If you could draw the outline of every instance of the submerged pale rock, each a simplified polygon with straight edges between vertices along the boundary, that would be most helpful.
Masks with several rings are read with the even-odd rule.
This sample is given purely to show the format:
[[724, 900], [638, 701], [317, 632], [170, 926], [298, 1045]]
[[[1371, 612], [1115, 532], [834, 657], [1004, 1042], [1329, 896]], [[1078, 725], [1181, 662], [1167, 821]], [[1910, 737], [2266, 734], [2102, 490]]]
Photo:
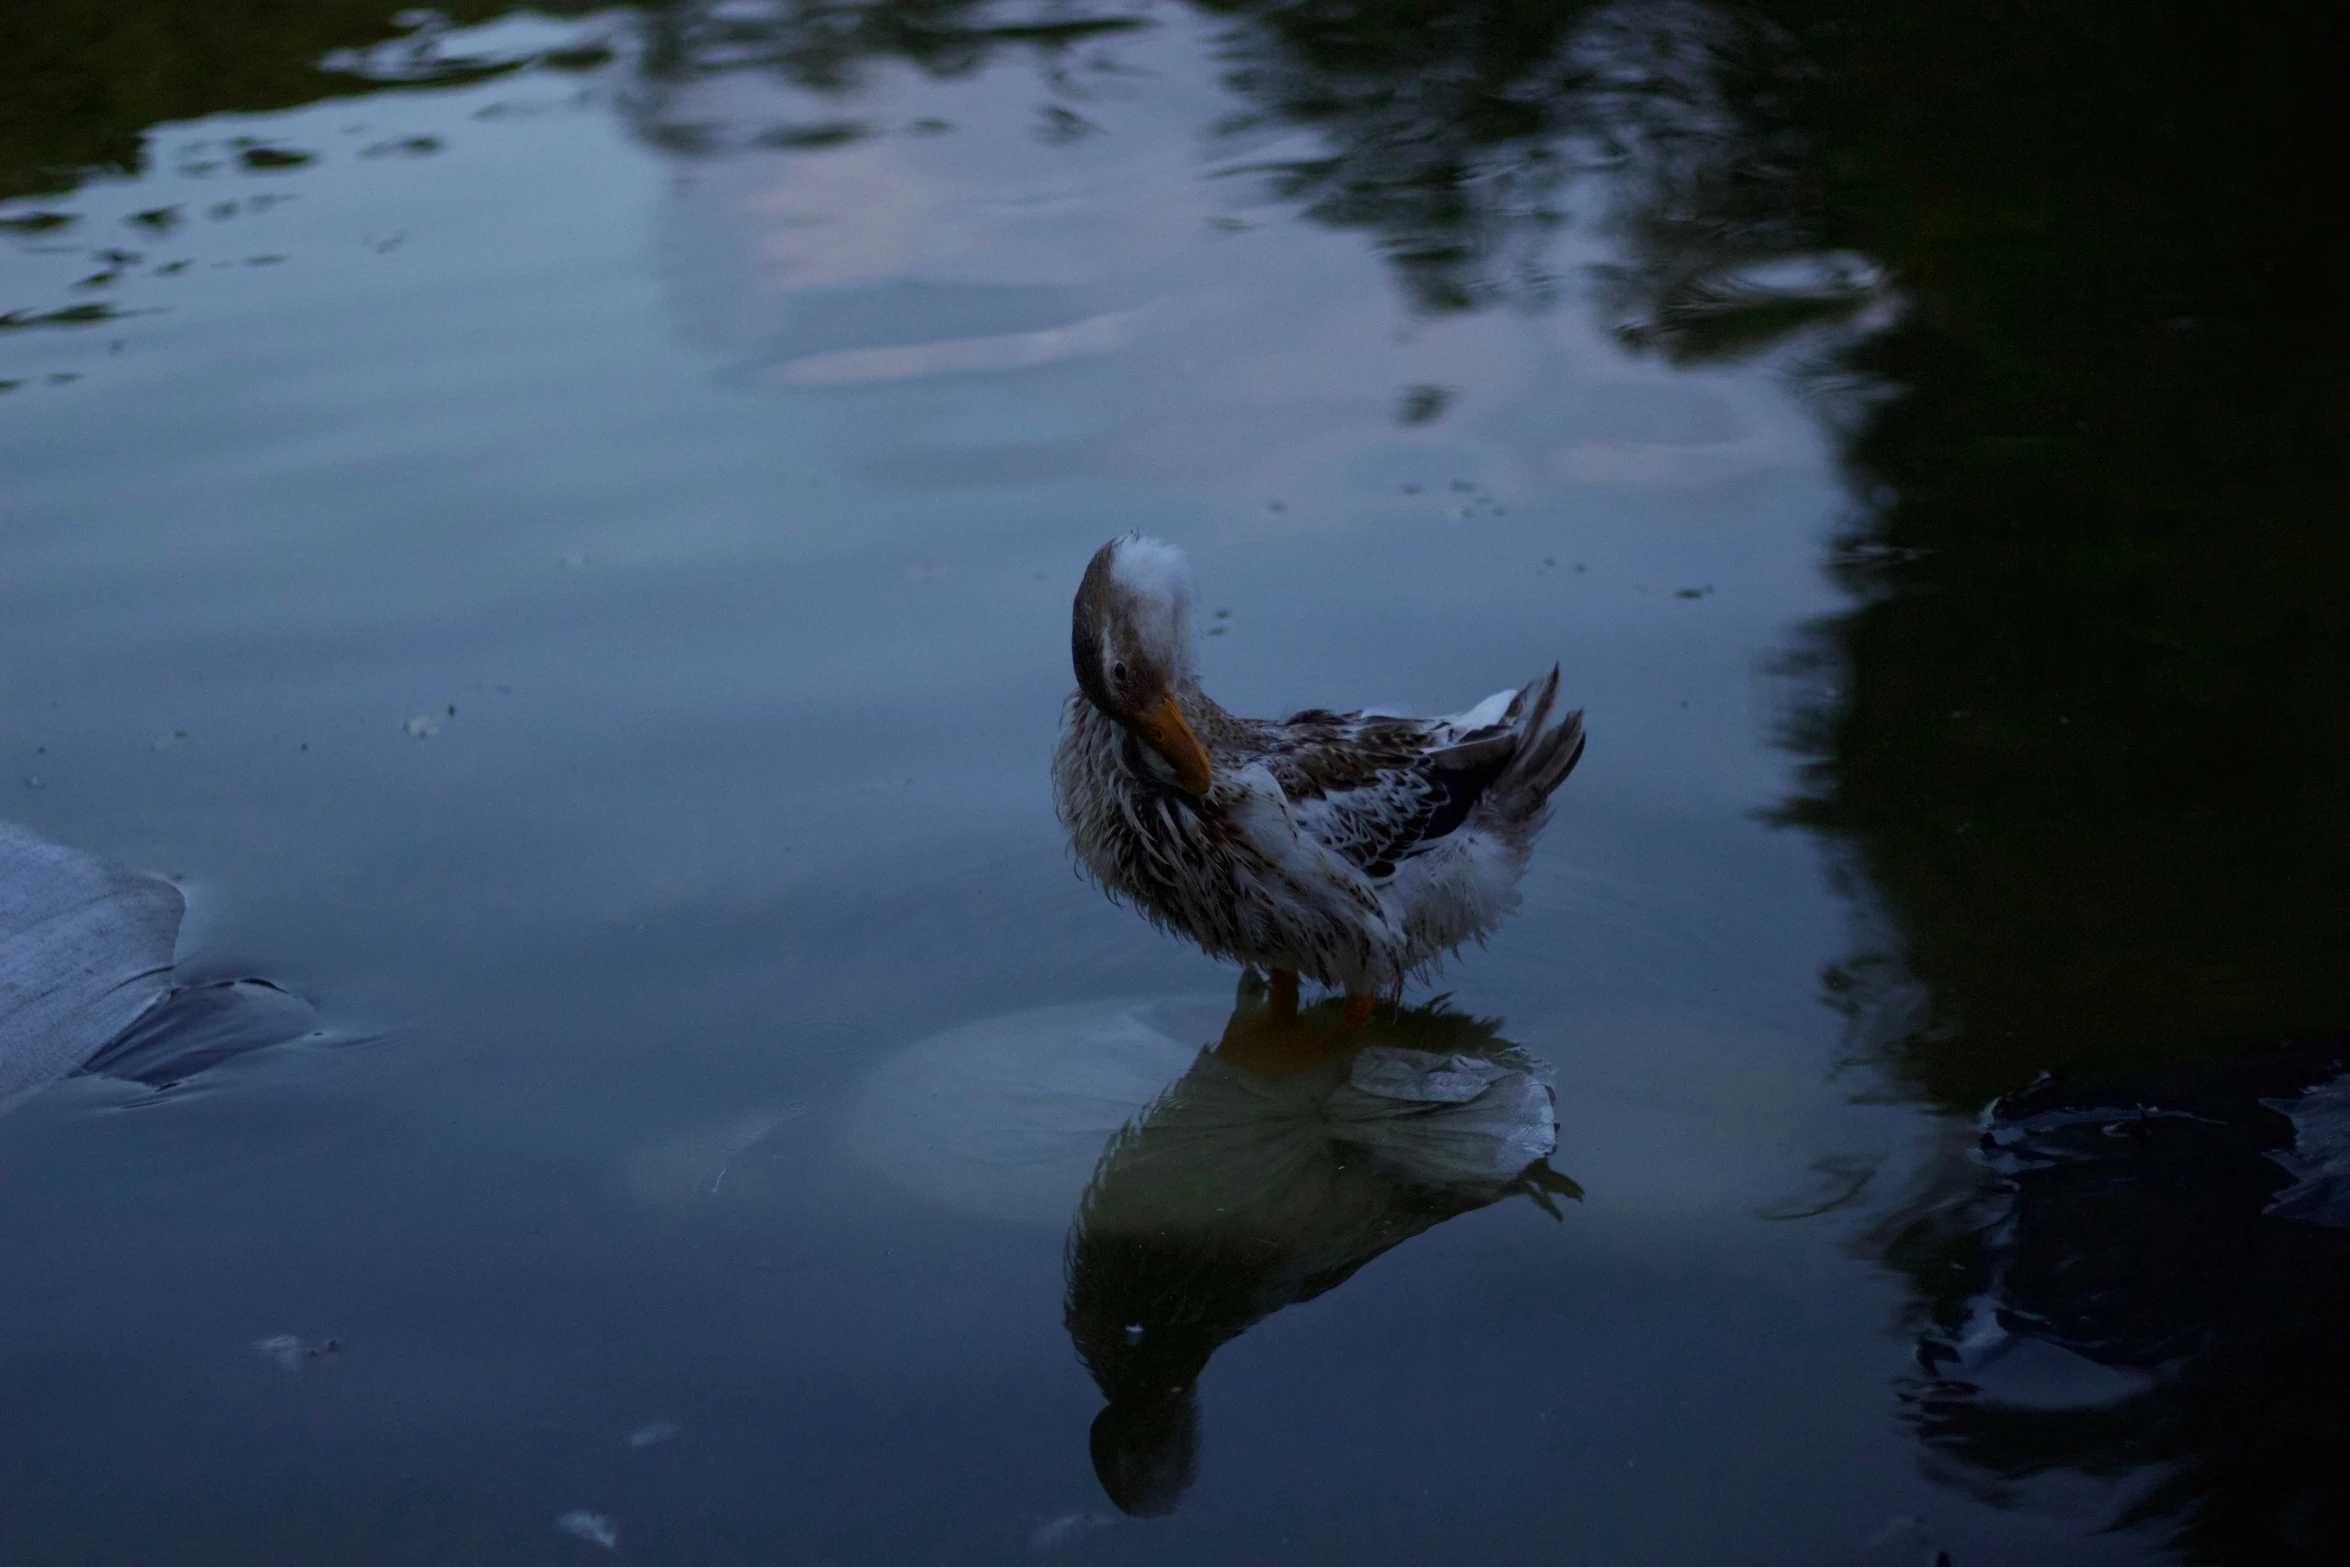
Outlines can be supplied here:
[[841, 1135], [851, 1158], [905, 1194], [978, 1217], [1058, 1227], [1066, 1224], [1110, 1138], [1188, 1067], [1221, 1025], [1225, 1008], [1214, 1001], [1108, 1001], [1044, 1008], [987, 1019], [929, 1037], [884, 1060], [864, 1082], [850, 1106]]
[[1451, 1031], [1415, 1014], [1401, 1014], [1363, 1032], [1361, 1047], [1339, 1052], [1319, 1071], [1274, 1081], [1227, 1064], [1211, 1052], [1230, 1011], [1215, 1002], [1185, 999], [1074, 1004], [1006, 1015], [936, 1034], [883, 1061], [852, 1102], [842, 1134], [851, 1157], [907, 1194], [988, 1218], [1043, 1224], [1065, 1224], [1114, 1140], [1178, 1081], [1226, 1085], [1220, 1115], [1202, 1124], [1187, 1152], [1229, 1171], [1259, 1161], [1280, 1168], [1335, 1141], [1361, 1148], [1393, 1172], [1430, 1184], [1510, 1180], [1556, 1145], [1556, 1122], [1549, 1088], [1535, 1062], [1513, 1047], [1461, 1050]]

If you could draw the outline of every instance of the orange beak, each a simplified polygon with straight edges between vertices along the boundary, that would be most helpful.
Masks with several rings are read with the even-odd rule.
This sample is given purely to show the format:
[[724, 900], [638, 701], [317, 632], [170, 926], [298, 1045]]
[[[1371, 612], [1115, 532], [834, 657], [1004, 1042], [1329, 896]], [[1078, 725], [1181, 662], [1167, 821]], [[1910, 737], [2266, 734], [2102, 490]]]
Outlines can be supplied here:
[[1139, 726], [1140, 735], [1175, 771], [1181, 787], [1195, 796], [1205, 797], [1214, 779], [1210, 759], [1170, 694]]

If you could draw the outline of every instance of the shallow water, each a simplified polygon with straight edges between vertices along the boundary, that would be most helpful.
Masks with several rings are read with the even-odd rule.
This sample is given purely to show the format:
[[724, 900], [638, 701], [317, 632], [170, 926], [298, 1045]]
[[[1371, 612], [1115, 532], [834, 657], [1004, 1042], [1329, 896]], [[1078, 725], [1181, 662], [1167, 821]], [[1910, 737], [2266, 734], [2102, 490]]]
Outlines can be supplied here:
[[[2346, 994], [2338, 391], [2340, 247], [2288, 176], [2324, 20], [2229, 43], [2047, 22], [1995, 49], [1953, 15], [1875, 31], [1830, 6], [1722, 10], [741, 4], [396, 20], [364, 3], [282, 17], [119, 1], [77, 35], [53, 6], [0, 174], [0, 478], [0, 816], [183, 888], [180, 984], [262, 977], [316, 1009], [318, 1029], [170, 1081], [66, 1077], [0, 1122], [0, 1555], [28, 1562], [497, 1561], [1722, 1562], [2316, 1560], [2338, 1542], [2350, 1230], [2276, 1213], [2300, 1090], [2339, 1072]], [[1452, 710], [1558, 663], [1592, 734], [1507, 927], [1436, 986], [1553, 1078], [1562, 1197], [1433, 1180], [1279, 1209], [1282, 1252], [1353, 1272], [1196, 1258], [1136, 1306], [1238, 1325], [1197, 1374], [1197, 1471], [1156, 1518], [1123, 1517], [1088, 1452], [1103, 1393], [1079, 1359], [1080, 1205], [1103, 1149], [1170, 1085], [1201, 1082], [1238, 975], [1159, 935], [1073, 877], [1046, 786], [1076, 577], [1104, 537], [1138, 526], [1191, 552], [1210, 614], [1202, 677], [1227, 707]]]

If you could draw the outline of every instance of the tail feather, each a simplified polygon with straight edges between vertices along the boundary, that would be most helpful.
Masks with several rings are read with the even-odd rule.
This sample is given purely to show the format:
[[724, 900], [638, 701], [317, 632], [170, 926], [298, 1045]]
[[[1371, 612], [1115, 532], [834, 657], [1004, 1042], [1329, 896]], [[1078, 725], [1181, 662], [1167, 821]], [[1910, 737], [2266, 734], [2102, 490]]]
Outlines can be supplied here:
[[1508, 818], [1525, 819], [1540, 811], [1549, 795], [1565, 780], [1580, 759], [1585, 743], [1581, 709], [1565, 714], [1556, 725], [1548, 725], [1559, 682], [1559, 669], [1555, 664], [1551, 671], [1520, 694], [1521, 703], [1531, 698], [1519, 728], [1520, 742], [1515, 754], [1491, 788], [1490, 795]]

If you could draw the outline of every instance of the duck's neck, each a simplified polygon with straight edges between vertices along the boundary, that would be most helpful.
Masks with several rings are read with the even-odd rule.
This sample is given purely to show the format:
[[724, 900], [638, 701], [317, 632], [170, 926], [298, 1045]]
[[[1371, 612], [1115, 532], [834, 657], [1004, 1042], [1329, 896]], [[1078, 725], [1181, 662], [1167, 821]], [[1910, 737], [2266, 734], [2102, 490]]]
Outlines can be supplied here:
[[1239, 741], [1245, 724], [1223, 709], [1201, 689], [1196, 679], [1187, 676], [1174, 688], [1173, 696], [1201, 744], [1212, 753], [1235, 746]]
[[[1083, 779], [1095, 790], [1106, 790], [1127, 798], [1158, 794], [1176, 787], [1172, 772], [1137, 735], [1105, 714], [1079, 691], [1068, 698], [1066, 727], [1056, 771], [1070, 770], [1067, 784]], [[1197, 733], [1202, 717], [1222, 718], [1222, 712], [1193, 688], [1176, 692], [1178, 704]]]

